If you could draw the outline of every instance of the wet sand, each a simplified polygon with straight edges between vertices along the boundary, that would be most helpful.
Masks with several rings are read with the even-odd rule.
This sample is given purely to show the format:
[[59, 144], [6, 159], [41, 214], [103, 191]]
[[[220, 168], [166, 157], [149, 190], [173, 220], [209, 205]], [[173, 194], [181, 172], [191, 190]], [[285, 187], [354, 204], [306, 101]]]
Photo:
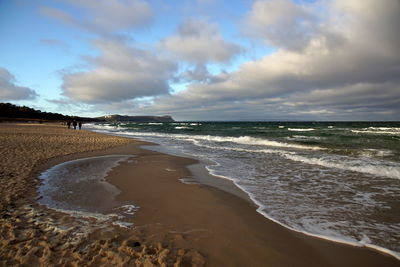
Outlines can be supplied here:
[[122, 191], [117, 200], [128, 200], [138, 204], [140, 208], [136, 214], [134, 220], [136, 227], [142, 228], [151, 242], [162, 242], [171, 243], [175, 246], [198, 251], [206, 257], [209, 266], [399, 266], [400, 262], [394, 258], [366, 248], [353, 247], [308, 236], [291, 231], [265, 218], [256, 212], [256, 206], [235, 195], [208, 186], [192, 184], [188, 185], [178, 182], [176, 178], [192, 176], [183, 167], [196, 162], [192, 160], [153, 152], [138, 150], [138, 156], [133, 163], [123, 163], [108, 174], [108, 180]]
[[[181, 183], [180, 178], [195, 178], [186, 166], [198, 163], [192, 159], [178, 157], [142, 149], [143, 142], [86, 132], [69, 130], [55, 126], [0, 125], [0, 137], [8, 149], [2, 148], [2, 160], [5, 153], [15, 149], [1, 164], [2, 178], [1, 193], [0, 265], [23, 264], [61, 265], [65, 264], [119, 266], [127, 265], [146, 266], [313, 266], [400, 266], [400, 262], [392, 257], [367, 248], [349, 246], [311, 237], [291, 231], [265, 218], [256, 212], [256, 206], [240, 197], [207, 185]], [[92, 219], [75, 218], [68, 215], [50, 210], [35, 201], [39, 174], [50, 167], [62, 162], [78, 158], [93, 157], [102, 155], [133, 155], [130, 161], [125, 161], [108, 173], [106, 180], [121, 191], [116, 200], [131, 203], [140, 207], [133, 219], [134, 226], [128, 229], [102, 223]], [[74, 151], [62, 149], [70, 138], [75, 140]], [[10, 167], [28, 163], [20, 173]], [[52, 137], [52, 142], [37, 142], [37, 138], [47, 140]], [[33, 151], [35, 160], [26, 160]], [[98, 141], [87, 144], [91, 137]], [[8, 173], [17, 173], [13, 177]], [[24, 146], [31, 148], [21, 150]]]

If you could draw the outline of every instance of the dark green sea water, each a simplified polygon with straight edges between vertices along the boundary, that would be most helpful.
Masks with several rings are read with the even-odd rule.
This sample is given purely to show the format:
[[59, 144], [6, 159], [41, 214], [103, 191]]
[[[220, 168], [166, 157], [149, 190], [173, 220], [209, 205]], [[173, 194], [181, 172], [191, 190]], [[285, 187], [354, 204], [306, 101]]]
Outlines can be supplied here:
[[128, 130], [134, 129], [139, 132], [194, 135], [206, 135], [224, 137], [239, 137], [244, 136], [271, 140], [286, 143], [314, 146], [319, 146], [329, 149], [333, 152], [353, 154], [374, 154], [374, 149], [378, 155], [400, 161], [400, 122], [198, 122], [185, 122], [181, 123], [141, 123], [109, 124], [119, 126], [123, 129]]

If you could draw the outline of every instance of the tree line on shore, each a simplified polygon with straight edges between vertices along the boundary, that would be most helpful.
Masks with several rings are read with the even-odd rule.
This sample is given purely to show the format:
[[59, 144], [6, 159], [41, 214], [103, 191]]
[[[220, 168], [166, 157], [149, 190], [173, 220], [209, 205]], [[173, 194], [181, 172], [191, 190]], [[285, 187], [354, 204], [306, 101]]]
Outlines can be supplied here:
[[38, 110], [25, 106], [20, 106], [9, 103], [0, 103], [0, 121], [64, 121], [97, 122], [120, 122], [124, 121], [135, 122], [176, 122], [172, 117], [168, 115], [164, 116], [140, 116], [118, 115], [119, 114], [103, 116], [94, 118], [86, 117], [70, 116], [57, 113], [45, 112]]
[[0, 119], [20, 119], [33, 120], [56, 121], [70, 121], [74, 120], [85, 121], [98, 121], [94, 118], [89, 118], [65, 115], [57, 113], [48, 112], [44, 112], [40, 110], [38, 110], [25, 106], [19, 106], [9, 103], [0, 103]]

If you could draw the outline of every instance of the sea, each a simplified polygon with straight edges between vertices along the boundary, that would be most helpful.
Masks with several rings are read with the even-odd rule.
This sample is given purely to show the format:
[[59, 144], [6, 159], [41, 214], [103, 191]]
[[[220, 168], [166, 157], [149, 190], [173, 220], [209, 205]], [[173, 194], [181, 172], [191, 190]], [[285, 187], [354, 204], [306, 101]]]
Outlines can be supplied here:
[[391, 254], [400, 259], [400, 122], [194, 122], [148, 123], [119, 122], [88, 124], [84, 126], [88, 129], [98, 132], [135, 138], [156, 143], [169, 149], [204, 162], [209, 173], [217, 179], [228, 179], [247, 194], [258, 207], [257, 211], [267, 218], [293, 230], [320, 237], [359, 246], [368, 246]]

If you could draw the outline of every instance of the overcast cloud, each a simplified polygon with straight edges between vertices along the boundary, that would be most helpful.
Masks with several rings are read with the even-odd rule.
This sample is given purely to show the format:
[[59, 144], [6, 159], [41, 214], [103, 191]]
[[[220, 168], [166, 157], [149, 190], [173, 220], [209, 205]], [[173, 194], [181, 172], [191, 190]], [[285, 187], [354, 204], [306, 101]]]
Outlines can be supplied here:
[[194, 20], [190, 19], [183, 22], [179, 27], [176, 34], [167, 38], [162, 41], [163, 47], [167, 50], [175, 54], [179, 58], [192, 63], [201, 64], [212, 62], [223, 63], [227, 63], [236, 55], [241, 52], [242, 48], [238, 45], [224, 40], [224, 39], [218, 30], [217, 26], [210, 23], [204, 20]]
[[99, 55], [94, 57], [86, 55], [82, 57], [86, 66], [90, 70], [64, 73], [62, 87], [63, 95], [74, 101], [90, 104], [106, 103], [151, 96], [167, 94], [170, 90], [169, 81], [174, 78], [177, 67], [175, 62], [165, 58], [150, 50], [146, 50], [135, 47], [131, 39], [123, 34], [124, 30], [141, 28], [148, 25], [152, 19], [153, 13], [149, 5], [145, 1], [137, 0], [126, 1], [110, 0], [94, 0], [84, 1], [70, 0], [69, 3], [84, 10], [86, 16], [79, 18], [61, 10], [50, 7], [42, 7], [42, 13], [81, 29], [97, 34], [97, 38], [91, 41], [93, 49], [98, 51]]
[[32, 89], [27, 87], [23, 87], [16, 85], [16, 80], [14, 75], [10, 73], [7, 69], [0, 67], [0, 99], [3, 100], [27, 100], [36, 98], [38, 96], [36, 92]]
[[[168, 112], [178, 116], [184, 109], [187, 115], [188, 107], [199, 119], [216, 118], [215, 108], [219, 109], [227, 105], [243, 112], [235, 118], [256, 118], [263, 117], [267, 119], [275, 118], [285, 114], [299, 116], [314, 114], [318, 118], [346, 119], [351, 112], [353, 118], [364, 119], [381, 118], [384, 113], [391, 119], [398, 119], [400, 112], [400, 62], [398, 25], [400, 25], [400, 1], [387, 0], [378, 2], [373, 0], [355, 1], [338, 0], [330, 3], [326, 21], [321, 22], [323, 26], [305, 39], [300, 38], [302, 49], [292, 49], [293, 38], [285, 38], [293, 31], [297, 32], [298, 16], [310, 17], [301, 7], [287, 1], [256, 1], [251, 12], [247, 17], [258, 29], [267, 28], [285, 13], [283, 17], [287, 29], [281, 29], [283, 37], [270, 36], [267, 29], [264, 38], [270, 38], [271, 43], [281, 43], [276, 52], [261, 59], [243, 64], [238, 71], [221, 75], [219, 81], [206, 84], [193, 84], [185, 91], [173, 96], [161, 97], [152, 105], [148, 106], [147, 112]], [[278, 16], [272, 8], [272, 19], [252, 19], [264, 10], [257, 5], [274, 5], [278, 3], [279, 9]], [[224, 119], [224, 114], [220, 112], [220, 119]]]
[[[83, 57], [90, 70], [64, 74], [62, 87], [64, 95], [73, 100], [91, 104], [105, 112], [116, 113], [130, 108], [137, 114], [169, 114], [178, 119], [208, 120], [217, 119], [348, 119], [398, 119], [400, 114], [400, 36], [399, 32], [400, 18], [400, 1], [388, 0], [361, 0], [357, 1], [341, 0], [323, 1], [323, 9], [321, 2], [305, 3], [286, 0], [256, 0], [247, 14], [242, 17], [242, 38], [255, 38], [266, 44], [275, 48], [274, 52], [254, 60], [249, 59], [231, 72], [211, 73], [208, 68], [209, 64], [229, 65], [235, 57], [244, 52], [245, 48], [223, 36], [218, 25], [207, 19], [187, 19], [182, 21], [175, 32], [153, 44], [158, 49], [140, 49], [132, 42], [111, 35], [130, 29], [145, 27], [152, 19], [153, 10], [143, 1], [72, 1], [72, 3], [90, 15], [87, 19], [78, 18], [58, 9], [43, 7], [42, 12], [65, 22], [98, 34], [98, 38], [91, 42], [100, 55], [93, 57]], [[179, 79], [188, 83], [185, 89], [171, 94], [170, 83]], [[178, 67], [183, 64], [190, 66], [183, 71]], [[147, 103], [142, 97], [149, 97]]]
[[247, 15], [244, 33], [252, 34], [261, 38], [271, 45], [290, 50], [301, 50], [305, 48], [318, 30], [319, 26], [319, 22], [316, 14], [311, 13], [311, 10], [304, 6], [298, 5], [289, 0], [276, 0], [272, 1], [258, 0], [253, 3], [251, 12]]
[[177, 68], [175, 63], [167, 59], [164, 59], [151, 52], [135, 48], [120, 40], [97, 40], [92, 43], [100, 51], [100, 55], [96, 57], [86, 57], [86, 62], [92, 67], [92, 71], [78, 72], [64, 75], [63, 80], [63, 85], [64, 95], [74, 100], [86, 103], [100, 103], [118, 101], [142, 97], [166, 94], [170, 91], [168, 80], [172, 79]]

